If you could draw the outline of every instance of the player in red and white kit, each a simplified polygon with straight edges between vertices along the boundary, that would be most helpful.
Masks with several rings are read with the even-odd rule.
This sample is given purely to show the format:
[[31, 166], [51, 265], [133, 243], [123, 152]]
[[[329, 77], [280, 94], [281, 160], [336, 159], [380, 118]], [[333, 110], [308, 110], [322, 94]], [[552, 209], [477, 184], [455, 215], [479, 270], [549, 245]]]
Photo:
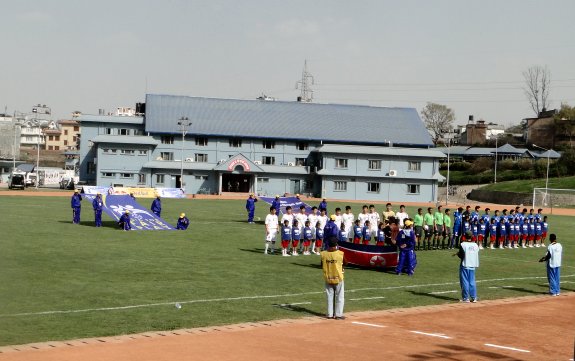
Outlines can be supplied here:
[[266, 217], [265, 221], [266, 233], [266, 238], [265, 249], [264, 254], [268, 254], [268, 251], [271, 245], [270, 254], [274, 254], [275, 250], [275, 245], [277, 233], [279, 225], [275, 207], [270, 207], [270, 213]]

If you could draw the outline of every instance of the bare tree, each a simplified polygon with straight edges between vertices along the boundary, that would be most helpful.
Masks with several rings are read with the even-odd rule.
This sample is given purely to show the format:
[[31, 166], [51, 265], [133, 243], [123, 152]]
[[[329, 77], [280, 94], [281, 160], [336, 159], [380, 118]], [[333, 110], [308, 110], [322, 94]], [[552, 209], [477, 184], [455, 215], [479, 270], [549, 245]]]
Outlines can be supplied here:
[[455, 118], [453, 110], [444, 105], [428, 102], [421, 112], [426, 127], [432, 134], [434, 144], [436, 144], [443, 134], [447, 133], [452, 128], [452, 124]]
[[551, 77], [550, 69], [546, 66], [535, 65], [528, 68], [523, 74], [525, 81], [525, 85], [524, 92], [536, 116], [538, 116], [543, 109], [547, 109], [550, 105], [548, 100]]

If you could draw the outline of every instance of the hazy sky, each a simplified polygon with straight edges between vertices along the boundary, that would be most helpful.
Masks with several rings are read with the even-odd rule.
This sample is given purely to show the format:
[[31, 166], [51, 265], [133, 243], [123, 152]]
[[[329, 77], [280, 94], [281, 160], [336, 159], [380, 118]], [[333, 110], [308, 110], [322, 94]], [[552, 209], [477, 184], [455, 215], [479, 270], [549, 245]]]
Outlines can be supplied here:
[[465, 123], [469, 114], [494, 122], [509, 124], [533, 115], [523, 93], [522, 71], [533, 64], [547, 65], [552, 72], [551, 106], [558, 107], [562, 101], [575, 105], [575, 37], [573, 29], [574, 1], [485, 0], [477, 1], [450, 0], [440, 1], [300, 1], [278, 0], [254, 1], [115, 0], [83, 1], [73, 0], [31, 1], [3, 1], [0, 40], [3, 49], [0, 62], [0, 112], [29, 111], [37, 103], [50, 105], [55, 118], [67, 117], [75, 110], [95, 114], [100, 107], [110, 111], [119, 106], [133, 106], [144, 99], [146, 92], [224, 98], [253, 99], [263, 93], [284, 100], [295, 100], [300, 91], [293, 89], [300, 76], [305, 58], [315, 79], [315, 102], [411, 107], [421, 110], [428, 100], [454, 108], [458, 123]]

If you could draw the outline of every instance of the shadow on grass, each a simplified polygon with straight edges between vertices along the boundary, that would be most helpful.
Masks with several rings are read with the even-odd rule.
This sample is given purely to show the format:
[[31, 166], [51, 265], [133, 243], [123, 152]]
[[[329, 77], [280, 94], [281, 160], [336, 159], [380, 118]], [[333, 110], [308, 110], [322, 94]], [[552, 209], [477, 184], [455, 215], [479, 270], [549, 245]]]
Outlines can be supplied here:
[[[254, 220], [254, 224], [250, 224], [252, 225], [250, 226], [261, 225], [265, 225], [265, 221], [263, 220]], [[248, 220], [234, 220], [230, 222], [241, 223], [248, 225], [250, 225], [247, 221]]]
[[[457, 301], [460, 299], [457, 297], [448, 296], [441, 294], [433, 294], [424, 292], [420, 292], [411, 290], [409, 292], [417, 296], [425, 296], [437, 299], [449, 301]], [[454, 293], [457, 294], [459, 293]]]
[[[100, 228], [107, 228], [120, 229], [116, 221], [102, 221], [102, 227]], [[98, 228], [95, 225], [94, 221], [81, 221], [79, 225], [77, 226], [83, 227]], [[71, 221], [67, 221], [59, 220], [58, 223], [67, 224], [73, 225], [72, 224], [74, 223]]]
[[302, 313], [315, 316], [325, 316], [325, 314], [314, 311], [304, 307], [298, 305], [282, 304], [275, 304], [272, 306], [278, 307], [282, 309], [294, 312]]

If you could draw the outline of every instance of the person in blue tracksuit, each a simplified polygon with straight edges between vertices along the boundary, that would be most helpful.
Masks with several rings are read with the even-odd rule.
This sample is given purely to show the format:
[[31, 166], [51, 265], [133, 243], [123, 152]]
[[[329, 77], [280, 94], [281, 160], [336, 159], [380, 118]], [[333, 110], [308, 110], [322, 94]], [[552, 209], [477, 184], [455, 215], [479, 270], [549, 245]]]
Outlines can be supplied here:
[[417, 263], [414, 249], [416, 242], [415, 232], [412, 228], [413, 222], [409, 219], [404, 221], [404, 228], [400, 230], [396, 238], [396, 244], [399, 250], [398, 263], [396, 267], [396, 274], [406, 273], [410, 276], [412, 276], [414, 272]]
[[479, 248], [477, 244], [471, 241], [472, 234], [470, 230], [465, 236], [465, 241], [461, 243], [458, 253], [453, 254], [458, 256], [461, 260], [459, 271], [460, 283], [462, 294], [461, 302], [477, 302], [477, 296], [475, 276], [475, 271], [479, 266]]
[[322, 209], [326, 210], [326, 214], [327, 212], [327, 203], [325, 198], [323, 198], [322, 203], [321, 201], [318, 207], [321, 212]]
[[80, 224], [81, 204], [82, 198], [77, 189], [76, 191], [75, 189], [74, 193], [71, 198], [71, 207], [73, 211], [73, 223], [75, 224]]
[[179, 230], [185, 230], [188, 228], [189, 224], [190, 223], [188, 218], [187, 218], [185, 213], [181, 213], [180, 216], [177, 221], [177, 225], [176, 229]]
[[252, 192], [246, 202], [246, 206], [245, 207], [248, 214], [248, 223], [250, 224], [254, 224], [255, 204], [258, 200], [255, 198], [253, 193]]
[[97, 193], [97, 194], [92, 203], [94, 211], [95, 217], [95, 226], [97, 227], [101, 227], [102, 225], [102, 214], [103, 204], [102, 197], [100, 193]]
[[461, 232], [463, 220], [462, 212], [463, 214], [463, 209], [462, 207], [458, 207], [457, 211], [454, 212], [453, 215], [454, 220], [453, 225], [453, 235], [450, 244], [450, 248], [453, 248], [458, 247], [461, 236]]
[[157, 216], [160, 217], [162, 208], [160, 196], [158, 195], [153, 201], [151, 207], [152, 212]]
[[[337, 239], [339, 238], [339, 227], [335, 224], [336, 217], [335, 215], [331, 215], [329, 220], [326, 224], [324, 228], [324, 237], [327, 241], [328, 240], [333, 237]], [[325, 242], [324, 245], [324, 249], [327, 249], [327, 243], [329, 242]]]
[[272, 202], [271, 206], [275, 208], [276, 210], [276, 216], [277, 214], [279, 218], [279, 216], [281, 208], [281, 202], [280, 197], [279, 195], [275, 195], [275, 198]]
[[125, 211], [125, 212], [120, 218], [118, 222], [119, 227], [126, 231], [131, 230], [131, 226], [130, 215], [128, 210]]

